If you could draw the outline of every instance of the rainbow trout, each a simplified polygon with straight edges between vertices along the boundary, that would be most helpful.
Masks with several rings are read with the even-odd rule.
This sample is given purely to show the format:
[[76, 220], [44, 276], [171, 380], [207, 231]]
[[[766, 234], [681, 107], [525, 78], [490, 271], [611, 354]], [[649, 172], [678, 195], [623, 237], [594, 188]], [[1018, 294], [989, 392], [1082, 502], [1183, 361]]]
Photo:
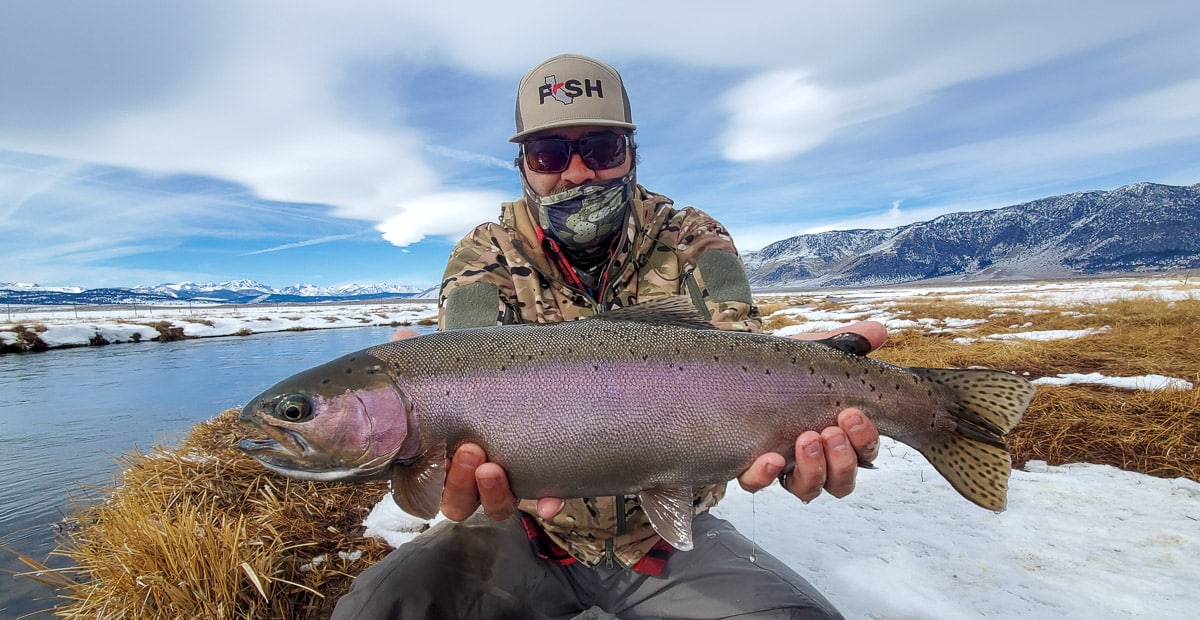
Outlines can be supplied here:
[[885, 434], [919, 450], [959, 493], [984, 508], [1004, 510], [1011, 463], [1002, 438], [1018, 421], [1035, 393], [1029, 382], [1003, 371], [898, 367], [865, 356], [864, 339], [850, 334], [817, 343], [761, 334], [720, 331], [699, 317], [687, 297], [643, 303], [587, 319], [547, 325], [527, 324], [438, 332], [367, 348], [287, 378], [247, 403], [239, 417], [267, 434], [270, 440], [244, 440], [238, 445], [273, 472], [305, 480], [353, 480], [391, 478], [393, 499], [407, 513], [430, 519], [438, 512], [448, 456], [463, 442], [477, 442], [507, 472], [513, 492], [521, 498], [636, 495], [659, 535], [679, 549], [691, 548], [692, 488], [733, 480], [764, 452], [778, 452], [794, 466], [794, 442], [802, 432], [834, 425], [841, 409], [859, 407]]

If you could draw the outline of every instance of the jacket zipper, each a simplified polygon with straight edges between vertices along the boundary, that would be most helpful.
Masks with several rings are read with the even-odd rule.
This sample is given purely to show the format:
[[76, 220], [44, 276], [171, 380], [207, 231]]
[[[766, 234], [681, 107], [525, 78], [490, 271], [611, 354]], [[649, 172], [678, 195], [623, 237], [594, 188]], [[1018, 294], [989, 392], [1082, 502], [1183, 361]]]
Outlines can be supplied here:
[[615, 496], [614, 503], [617, 529], [616, 536], [610, 538], [605, 541], [605, 550], [604, 563], [606, 568], [611, 569], [615, 566], [626, 567], [615, 555], [615, 542], [616, 538], [626, 534], [628, 527], [626, 513], [626, 506], [627, 498], [623, 496]]

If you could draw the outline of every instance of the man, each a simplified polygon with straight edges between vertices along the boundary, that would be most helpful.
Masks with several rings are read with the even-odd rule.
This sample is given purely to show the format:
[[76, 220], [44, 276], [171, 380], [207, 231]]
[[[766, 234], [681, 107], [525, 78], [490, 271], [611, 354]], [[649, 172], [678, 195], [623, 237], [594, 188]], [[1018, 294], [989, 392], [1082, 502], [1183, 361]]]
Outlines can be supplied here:
[[[746, 275], [726, 229], [696, 208], [675, 209], [671, 200], [636, 184], [636, 149], [629, 103], [620, 75], [609, 65], [582, 56], [564, 55], [549, 59], [525, 75], [518, 88], [515, 136], [525, 197], [502, 206], [500, 221], [482, 224], [461, 240], [450, 256], [439, 299], [440, 329], [453, 329], [522, 322], [553, 322], [588, 317], [604, 310], [673, 295], [689, 296], [698, 310], [723, 330], [762, 331]], [[572, 618], [595, 606], [620, 618], [840, 618], [833, 606], [802, 578], [707, 511], [724, 496], [725, 484], [695, 489], [694, 549], [676, 552], [655, 533], [635, 497], [515, 500], [502, 468], [488, 461], [480, 446], [466, 444], [453, 454], [442, 499], [442, 513], [449, 518], [363, 573], [337, 607], [334, 618]], [[809, 502], [824, 490], [840, 498], [853, 490], [856, 464], [875, 459], [879, 433], [860, 411], [848, 410], [840, 414], [837, 426], [797, 437], [795, 470], [783, 476], [784, 456], [765, 454], [738, 478], [745, 490], [756, 491], [778, 479], [799, 499]], [[878, 348], [887, 335], [880, 324], [866, 323], [850, 327]], [[551, 405], [555, 386], [542, 386]]]

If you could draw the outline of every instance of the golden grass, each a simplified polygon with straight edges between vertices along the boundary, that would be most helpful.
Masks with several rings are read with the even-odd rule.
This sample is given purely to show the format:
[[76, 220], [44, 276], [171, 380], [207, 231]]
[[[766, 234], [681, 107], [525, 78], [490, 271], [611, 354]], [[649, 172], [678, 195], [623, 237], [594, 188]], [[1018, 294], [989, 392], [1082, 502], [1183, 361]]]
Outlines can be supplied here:
[[[886, 345], [873, 356], [903, 366], [956, 367], [982, 366], [1010, 371], [1032, 378], [1072, 373], [1125, 377], [1157, 374], [1183, 379], [1200, 386], [1200, 301], [1193, 299], [1171, 302], [1153, 298], [1142, 298], [1046, 309], [1018, 320], [1033, 322], [1033, 326], [1010, 330], [1011, 315], [962, 332], [946, 334], [912, 330], [892, 332]], [[1029, 460], [1043, 460], [1051, 464], [1091, 462], [1162, 477], [1185, 477], [1200, 481], [1200, 390], [1152, 392], [1123, 390], [1100, 386], [1041, 386], [1026, 415], [1006, 440], [1018, 466]], [[1042, 341], [999, 341], [979, 340], [964, 346], [953, 339], [1019, 331], [1106, 328], [1085, 338]], [[964, 316], [961, 304], [950, 303], [939, 309], [935, 304], [919, 306], [925, 316]]]
[[[64, 601], [55, 612], [65, 618], [326, 618], [354, 575], [391, 550], [380, 540], [362, 538], [361, 520], [387, 490], [385, 482], [349, 484], [299, 482], [276, 476], [237, 450], [234, 444], [244, 431], [236, 421], [237, 410], [229, 410], [214, 420], [197, 425], [177, 450], [157, 449], [148, 454], [136, 452], [119, 459], [124, 473], [102, 502], [78, 507], [79, 529], [61, 541], [55, 555], [68, 557], [76, 566], [49, 572], [37, 562], [23, 558], [31, 567], [44, 571], [38, 579], [58, 588]], [[324, 556], [324, 561], [313, 565], [316, 556]]]
[[[103, 502], [78, 508], [79, 529], [64, 540], [56, 552], [77, 566], [38, 577], [58, 587], [67, 601], [56, 611], [65, 618], [323, 618], [355, 575], [389, 551], [385, 543], [360, 537], [364, 513], [386, 492], [386, 483], [328, 484], [291, 481], [269, 473], [235, 448], [241, 429], [232, 410], [195, 428], [179, 448], [123, 457], [124, 476]], [[1161, 374], [1200, 383], [1200, 301], [1143, 299], [1061, 307], [1034, 307], [998, 313], [984, 307], [931, 295], [886, 302], [888, 311], [909, 319], [932, 318], [986, 319], [986, 323], [948, 333], [913, 329], [892, 331], [888, 344], [873, 355], [899, 365], [945, 367], [988, 366], [1032, 377], [1098, 372], [1111, 376]], [[1024, 418], [1007, 439], [1017, 467], [1029, 460], [1100, 463], [1157, 476], [1200, 479], [1200, 391], [1148, 392], [1079, 385], [1041, 388]], [[1041, 341], [990, 341], [988, 335], [1034, 330], [1107, 328], [1082, 339]], [[790, 296], [763, 301], [763, 315], [794, 305], [841, 310], [829, 297]], [[337, 552], [363, 551], [362, 560], [346, 561]], [[313, 568], [311, 560], [320, 554], [329, 560]], [[954, 339], [976, 339], [965, 346]]]
[[1123, 469], [1167, 478], [1182, 477], [1200, 481], [1200, 390], [1177, 392], [1130, 391], [1099, 387], [1065, 386], [1041, 389], [1026, 415], [1006, 440], [1018, 468], [1029, 460], [1041, 460], [1053, 464], [1084, 462], [1110, 465]]

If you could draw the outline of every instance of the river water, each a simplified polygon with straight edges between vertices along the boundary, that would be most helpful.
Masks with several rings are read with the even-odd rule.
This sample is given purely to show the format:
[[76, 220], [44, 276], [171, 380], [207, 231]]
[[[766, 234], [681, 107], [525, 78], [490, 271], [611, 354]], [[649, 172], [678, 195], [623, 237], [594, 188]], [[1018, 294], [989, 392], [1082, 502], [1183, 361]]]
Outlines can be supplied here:
[[56, 527], [72, 510], [70, 497], [87, 498], [87, 485], [108, 485], [117, 473], [115, 458], [137, 447], [147, 450], [157, 444], [170, 444], [197, 422], [209, 419], [227, 408], [241, 406], [268, 386], [291, 374], [349, 352], [387, 341], [393, 327], [363, 327], [200, 339], [163, 343], [154, 342], [57, 350], [41, 353], [0, 355], [0, 619], [54, 617], [48, 613], [25, 615], [54, 607], [54, 591], [8, 571], [27, 572], [10, 549], [42, 561], [53, 548]]

